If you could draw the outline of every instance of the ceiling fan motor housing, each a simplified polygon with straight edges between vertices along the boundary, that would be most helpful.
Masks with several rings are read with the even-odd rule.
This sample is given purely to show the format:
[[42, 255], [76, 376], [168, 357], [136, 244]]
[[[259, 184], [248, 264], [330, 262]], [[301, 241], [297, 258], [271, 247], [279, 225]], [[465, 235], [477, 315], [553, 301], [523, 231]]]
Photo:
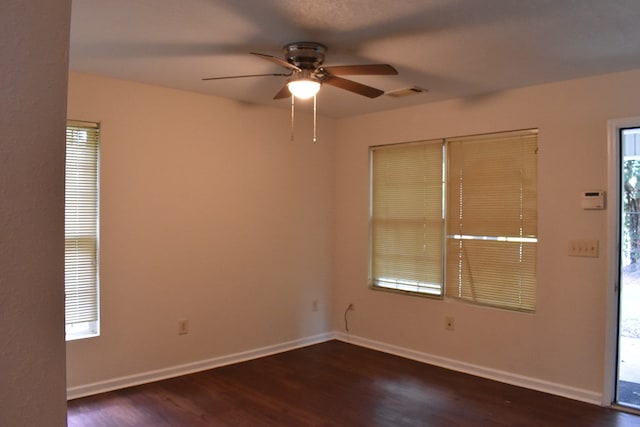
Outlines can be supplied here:
[[324, 61], [327, 48], [322, 44], [314, 42], [296, 42], [285, 45], [283, 49], [286, 61], [304, 70], [310, 70], [312, 71], [319, 67]]

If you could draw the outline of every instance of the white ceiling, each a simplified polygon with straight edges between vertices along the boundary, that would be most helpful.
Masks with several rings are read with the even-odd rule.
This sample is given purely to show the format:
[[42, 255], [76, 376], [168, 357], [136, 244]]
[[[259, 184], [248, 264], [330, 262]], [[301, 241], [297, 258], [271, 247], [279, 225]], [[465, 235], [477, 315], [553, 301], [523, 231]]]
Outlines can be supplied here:
[[357, 76], [354, 80], [389, 91], [415, 86], [429, 89], [427, 93], [404, 98], [382, 97], [371, 99], [325, 85], [318, 96], [318, 111], [326, 116], [341, 117], [460, 97], [478, 99], [506, 89], [631, 69], [640, 67], [640, 0], [230, 0], [73, 0], [69, 67], [74, 70], [231, 98], [250, 103], [289, 107], [289, 99], [271, 100], [286, 81], [286, 77], [262, 77], [217, 81], [202, 81], [202, 77], [284, 72], [282, 67], [248, 53], [254, 51], [282, 57], [282, 45], [298, 41], [316, 41], [328, 46], [326, 65], [389, 63], [399, 70], [399, 76]]

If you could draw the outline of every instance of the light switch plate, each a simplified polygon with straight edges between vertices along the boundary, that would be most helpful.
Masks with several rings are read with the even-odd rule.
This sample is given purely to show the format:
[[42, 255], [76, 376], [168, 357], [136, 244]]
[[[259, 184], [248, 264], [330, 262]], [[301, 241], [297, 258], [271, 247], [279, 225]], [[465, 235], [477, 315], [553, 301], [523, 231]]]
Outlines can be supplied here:
[[599, 257], [599, 240], [570, 240], [568, 246], [568, 255], [576, 257]]

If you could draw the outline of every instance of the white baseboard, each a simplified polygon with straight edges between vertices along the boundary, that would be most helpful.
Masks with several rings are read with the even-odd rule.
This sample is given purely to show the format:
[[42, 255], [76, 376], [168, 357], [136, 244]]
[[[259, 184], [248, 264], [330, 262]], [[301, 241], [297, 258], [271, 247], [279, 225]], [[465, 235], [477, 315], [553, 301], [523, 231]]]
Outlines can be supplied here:
[[335, 339], [335, 333], [325, 333], [300, 339], [251, 350], [204, 360], [136, 374], [69, 388], [67, 390], [67, 396], [68, 400], [152, 382], [215, 368], [271, 355]]
[[335, 339], [379, 351], [452, 370], [469, 374], [505, 383], [589, 403], [598, 405], [602, 405], [603, 395], [599, 393], [511, 373], [429, 354], [340, 332], [331, 332], [242, 352], [190, 363], [84, 385], [67, 388], [67, 398], [72, 399], [138, 385], [206, 370], [267, 356]]
[[379, 351], [452, 370], [513, 385], [564, 397], [597, 405], [602, 405], [603, 397], [601, 393], [573, 387], [529, 377], [458, 361], [405, 348], [352, 335], [336, 332], [335, 339]]

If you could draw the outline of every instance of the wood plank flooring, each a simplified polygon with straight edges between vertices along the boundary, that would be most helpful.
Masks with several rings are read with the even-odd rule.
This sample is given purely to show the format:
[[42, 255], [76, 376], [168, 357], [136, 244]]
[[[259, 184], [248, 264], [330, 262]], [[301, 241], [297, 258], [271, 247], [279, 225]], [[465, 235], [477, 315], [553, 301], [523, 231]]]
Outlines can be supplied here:
[[161, 427], [235, 426], [377, 426], [381, 427], [424, 426], [436, 427], [469, 426], [610, 426], [623, 427], [640, 426], [640, 417], [597, 406], [451, 371], [337, 341], [324, 343], [272, 356], [167, 380], [69, 401], [68, 406], [68, 423], [70, 427], [145, 426]]

